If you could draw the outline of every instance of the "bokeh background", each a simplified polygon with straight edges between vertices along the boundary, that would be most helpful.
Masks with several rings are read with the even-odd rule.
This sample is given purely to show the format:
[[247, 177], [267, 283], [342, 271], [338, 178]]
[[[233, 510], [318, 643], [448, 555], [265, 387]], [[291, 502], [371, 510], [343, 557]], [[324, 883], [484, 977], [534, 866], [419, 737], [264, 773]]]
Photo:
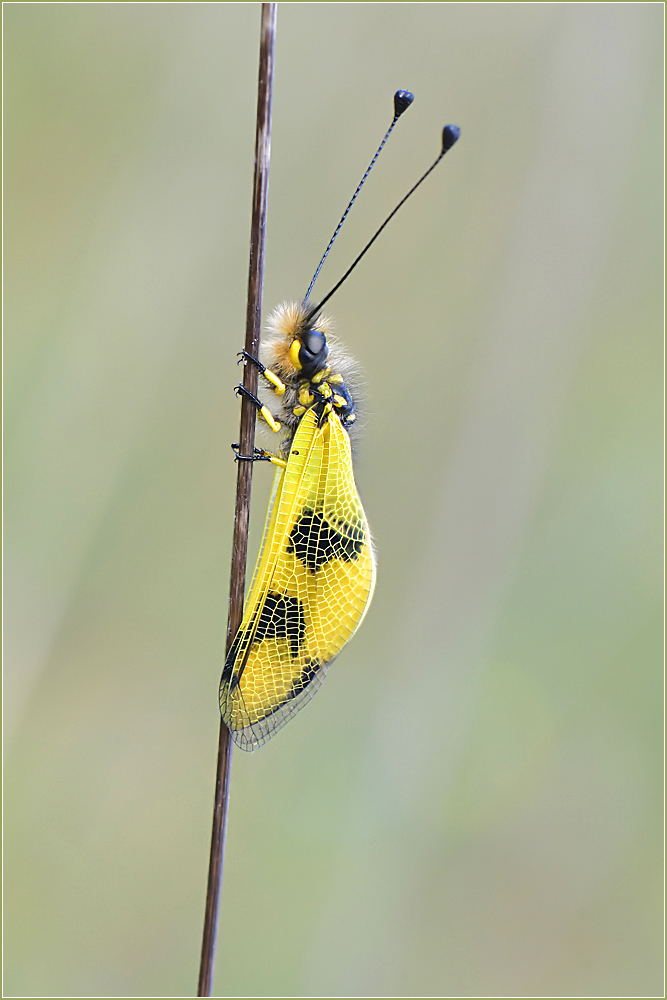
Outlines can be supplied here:
[[[366, 370], [365, 434], [358, 456], [358, 481], [379, 551], [379, 586], [368, 618], [312, 703], [263, 750], [235, 754], [215, 996], [661, 996], [661, 604], [662, 4], [285, 4], [279, 9], [265, 307], [302, 295], [331, 232], [390, 119], [395, 88], [416, 93], [332, 253], [318, 285], [323, 294], [438, 151], [442, 124], [459, 123], [463, 137], [330, 304], [339, 332]], [[210, 831], [235, 477], [229, 444], [238, 434], [235, 354], [243, 341], [254, 137], [259, 11], [258, 4], [5, 4], [6, 417], [5, 996], [189, 996], [195, 993]], [[253, 486], [253, 543], [256, 547], [272, 475], [261, 467]]]

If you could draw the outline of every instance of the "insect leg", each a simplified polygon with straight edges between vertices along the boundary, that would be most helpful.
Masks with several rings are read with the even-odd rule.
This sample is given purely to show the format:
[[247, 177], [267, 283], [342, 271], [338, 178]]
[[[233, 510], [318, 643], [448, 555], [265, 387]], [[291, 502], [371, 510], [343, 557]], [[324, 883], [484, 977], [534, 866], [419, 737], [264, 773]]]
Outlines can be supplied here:
[[253, 456], [239, 455], [240, 444], [234, 442], [231, 446], [235, 453], [235, 461], [267, 461], [282, 468], [286, 468], [287, 464], [284, 460], [263, 449], [255, 447]]
[[245, 364], [248, 360], [257, 367], [261, 373], [271, 385], [276, 394], [280, 395], [284, 394], [286, 388], [283, 382], [271, 370], [266, 368], [261, 361], [253, 356], [244, 349], [238, 354]]
[[235, 389], [237, 395], [241, 394], [252, 401], [259, 411], [260, 415], [274, 432], [280, 431], [281, 423], [277, 422], [269, 410], [261, 401], [242, 385], [239, 384]]

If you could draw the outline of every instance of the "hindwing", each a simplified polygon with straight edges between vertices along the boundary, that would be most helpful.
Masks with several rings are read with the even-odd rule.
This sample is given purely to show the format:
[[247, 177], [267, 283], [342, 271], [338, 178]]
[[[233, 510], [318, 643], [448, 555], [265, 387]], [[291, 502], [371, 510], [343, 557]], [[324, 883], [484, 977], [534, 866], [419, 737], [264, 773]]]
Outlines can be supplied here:
[[332, 660], [361, 623], [371, 598], [375, 581], [375, 565], [368, 526], [354, 481], [349, 437], [334, 411], [320, 423], [312, 409], [305, 413], [297, 428], [285, 469], [277, 470], [262, 546], [241, 623], [228, 655], [222, 677], [220, 692], [221, 712], [236, 744], [249, 751], [264, 743], [295, 714], [318, 689]]

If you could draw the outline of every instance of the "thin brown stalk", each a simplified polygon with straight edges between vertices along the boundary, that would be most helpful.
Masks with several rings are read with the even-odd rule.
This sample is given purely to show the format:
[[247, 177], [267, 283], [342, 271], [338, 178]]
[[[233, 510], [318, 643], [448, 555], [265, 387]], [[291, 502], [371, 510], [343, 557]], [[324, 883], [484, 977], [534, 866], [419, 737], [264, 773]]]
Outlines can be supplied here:
[[[261, 20], [256, 137], [245, 347], [246, 351], [257, 358], [260, 338], [269, 171], [274, 54], [277, 11], [277, 3], [262, 3]], [[232, 743], [228, 729], [221, 719], [219, 739], [212, 832], [201, 957], [197, 997], [210, 997], [212, 993], [228, 807], [232, 752]], [[253, 462], [241, 460], [238, 464], [227, 639], [227, 651], [241, 622], [245, 584], [252, 473]], [[256, 411], [251, 401], [242, 397], [240, 435], [240, 454], [252, 455], [254, 446]], [[256, 395], [258, 374], [255, 365], [245, 365], [243, 385]]]

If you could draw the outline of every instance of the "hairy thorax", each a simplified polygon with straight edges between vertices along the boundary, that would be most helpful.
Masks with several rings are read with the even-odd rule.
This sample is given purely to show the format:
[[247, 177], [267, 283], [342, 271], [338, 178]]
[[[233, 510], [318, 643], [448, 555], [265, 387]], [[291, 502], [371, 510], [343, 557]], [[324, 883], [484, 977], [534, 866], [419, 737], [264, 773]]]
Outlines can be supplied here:
[[[356, 366], [331, 333], [331, 323], [327, 318], [319, 316], [307, 323], [307, 312], [303, 304], [287, 304], [277, 308], [268, 321], [269, 335], [261, 346], [260, 359], [264, 366], [280, 378], [285, 387], [284, 393], [278, 395], [265, 376], [260, 376], [259, 397], [282, 427], [281, 452], [287, 453], [299, 422], [307, 410], [313, 409], [319, 419], [332, 410], [337, 414], [344, 428], [350, 433], [356, 420]], [[319, 352], [314, 361], [304, 366], [299, 364], [299, 356], [304, 359], [303, 346], [308, 344], [308, 337], [315, 338]]]

